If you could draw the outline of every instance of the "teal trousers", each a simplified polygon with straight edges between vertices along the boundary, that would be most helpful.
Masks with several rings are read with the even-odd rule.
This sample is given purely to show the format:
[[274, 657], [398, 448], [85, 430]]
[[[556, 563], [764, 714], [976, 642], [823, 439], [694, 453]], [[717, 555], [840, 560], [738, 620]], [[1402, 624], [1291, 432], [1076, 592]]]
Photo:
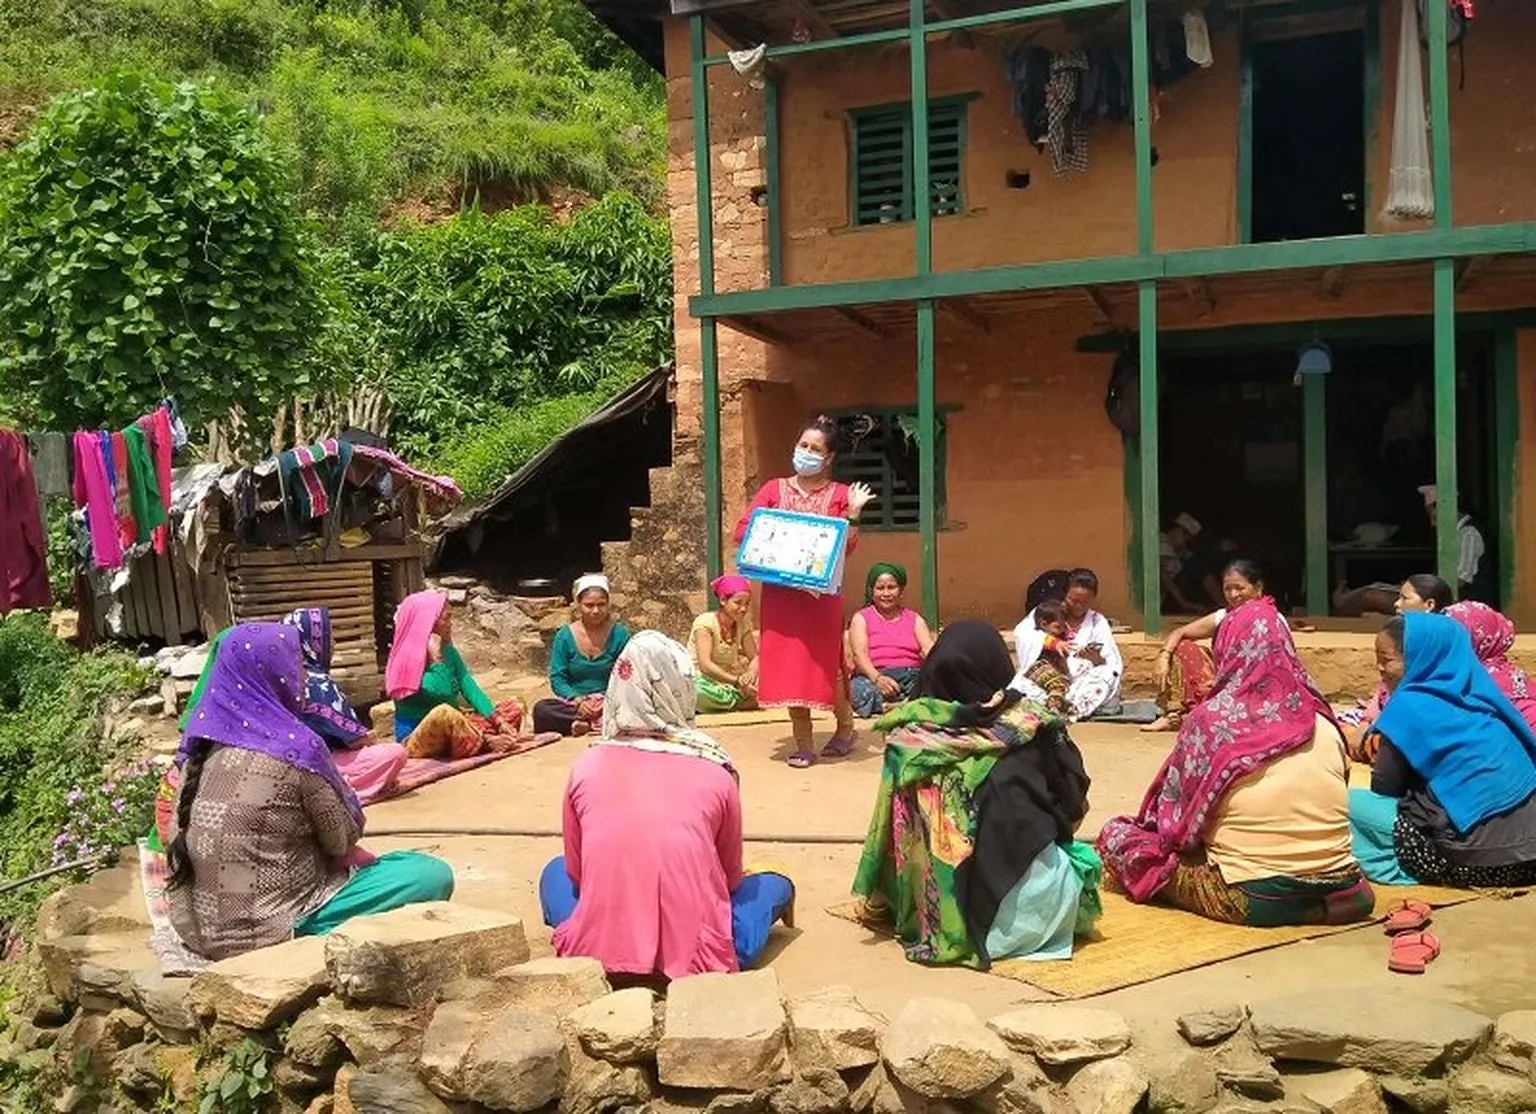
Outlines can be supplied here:
[[448, 864], [432, 856], [417, 852], [389, 852], [370, 864], [355, 871], [344, 887], [324, 905], [294, 924], [294, 936], [327, 935], [348, 919], [386, 912], [409, 904], [448, 900], [454, 891], [453, 873]]

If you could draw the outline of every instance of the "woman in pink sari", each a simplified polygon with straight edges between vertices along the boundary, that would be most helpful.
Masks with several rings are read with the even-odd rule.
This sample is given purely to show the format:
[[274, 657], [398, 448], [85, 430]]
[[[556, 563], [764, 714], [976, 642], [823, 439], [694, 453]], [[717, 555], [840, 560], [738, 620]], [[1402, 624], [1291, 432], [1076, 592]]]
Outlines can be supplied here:
[[1351, 853], [1344, 743], [1329, 706], [1315, 690], [1294, 649], [1288, 625], [1267, 596], [1239, 605], [1220, 623], [1213, 649], [1216, 678], [1209, 697], [1184, 716], [1174, 749], [1148, 791], [1137, 817], [1117, 817], [1104, 824], [1097, 842], [1109, 878], [1135, 902], [1163, 901], [1219, 921], [1257, 926], [1352, 923], [1370, 918], [1375, 898]]
[[1522, 718], [1536, 730], [1536, 700], [1526, 673], [1507, 658], [1515, 639], [1515, 627], [1511, 620], [1492, 607], [1480, 602], [1468, 600], [1456, 603], [1443, 612], [1468, 630], [1478, 659], [1486, 669], [1497, 686], [1521, 714]]

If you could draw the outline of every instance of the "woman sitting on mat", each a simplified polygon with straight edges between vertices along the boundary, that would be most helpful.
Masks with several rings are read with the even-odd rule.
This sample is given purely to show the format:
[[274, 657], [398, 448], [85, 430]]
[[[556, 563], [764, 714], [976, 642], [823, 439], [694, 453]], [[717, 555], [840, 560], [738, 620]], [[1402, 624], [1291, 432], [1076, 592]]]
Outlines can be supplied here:
[[1185, 715], [1173, 750], [1149, 789], [1137, 817], [1117, 817], [1104, 824], [1097, 842], [1109, 875], [1134, 902], [1162, 901], [1219, 921], [1256, 926], [1354, 923], [1371, 917], [1375, 897], [1351, 854], [1345, 747], [1328, 705], [1313, 687], [1296, 654], [1287, 623], [1267, 597], [1239, 605], [1220, 623], [1214, 646], [1216, 680], [1208, 698]]
[[881, 784], [852, 891], [865, 899], [865, 916], [893, 927], [911, 961], [927, 964], [956, 964], [982, 969], [1003, 958], [1069, 959], [1075, 934], [1086, 931], [1097, 915], [1101, 865], [1092, 848], [1072, 838], [1087, 810], [1089, 779], [1064, 723], [1006, 689], [1015, 672], [1004, 641], [992, 625], [969, 619], [945, 627], [924, 664], [912, 699], [882, 717], [874, 726], [887, 736]]
[[1472, 600], [1463, 600], [1445, 609], [1444, 614], [1461, 624], [1469, 633], [1477, 657], [1495, 684], [1531, 727], [1536, 731], [1536, 696], [1524, 671], [1510, 661], [1507, 656], [1515, 641], [1514, 623], [1490, 605]]
[[884, 707], [899, 703], [911, 696], [922, 662], [933, 646], [934, 638], [922, 616], [902, 605], [908, 579], [905, 567], [893, 562], [879, 562], [871, 567], [866, 578], [864, 608], [854, 614], [849, 624], [849, 648], [855, 668], [851, 680], [851, 701], [854, 714], [865, 719], [879, 714]]
[[297, 630], [306, 676], [306, 688], [301, 719], [327, 742], [342, 777], [365, 805], [389, 793], [407, 759], [405, 747], [398, 743], [372, 740], [370, 724], [364, 723], [330, 675], [333, 652], [332, 622], [328, 607], [295, 609], [283, 622]]
[[535, 732], [555, 732], [568, 736], [584, 736], [602, 724], [604, 695], [614, 666], [631, 633], [613, 618], [610, 607], [610, 586], [606, 576], [591, 573], [576, 580], [572, 594], [579, 611], [579, 619], [559, 629], [550, 648], [549, 681], [556, 696], [537, 702], [532, 712]]
[[[1344, 733], [1350, 759], [1366, 764], [1373, 763], [1379, 738], [1369, 731], [1379, 716], [1388, 694], [1384, 685], [1379, 684], [1370, 700], [1338, 714], [1338, 721]], [[1453, 602], [1451, 588], [1440, 578], [1432, 574], [1414, 574], [1401, 584], [1391, 606], [1397, 614], [1446, 612]]]
[[711, 582], [711, 589], [720, 607], [699, 615], [693, 622], [689, 637], [689, 652], [696, 671], [697, 706], [700, 713], [719, 713], [748, 709], [755, 704], [758, 673], [755, 633], [750, 624], [751, 585], [743, 576], [726, 575]]
[[1176, 629], [1168, 637], [1157, 661], [1156, 678], [1159, 690], [1157, 703], [1162, 714], [1159, 719], [1141, 729], [1144, 733], [1177, 730], [1184, 715], [1205, 699], [1212, 689], [1216, 677], [1211, 651], [1200, 643], [1214, 638], [1222, 622], [1230, 612], [1245, 603], [1265, 596], [1265, 587], [1261, 570], [1255, 562], [1239, 558], [1229, 563], [1223, 571], [1220, 585], [1227, 606]]
[[338, 771], [327, 745], [301, 718], [306, 683], [299, 644], [291, 627], [269, 623], [236, 626], [224, 641], [181, 745], [183, 776], [170, 826], [168, 897], [172, 922], [183, 943], [196, 953], [214, 961], [304, 935], [324, 935], [351, 917], [383, 912], [414, 902], [446, 900], [453, 892], [453, 873], [443, 861], [416, 852], [394, 852], [375, 859], [357, 847], [364, 826], [361, 805]]
[[1370, 789], [1350, 792], [1350, 814], [1356, 850], [1370, 878], [1392, 884], [1423, 883], [1462, 887], [1512, 887], [1536, 884], [1536, 734], [1478, 661], [1467, 629], [1445, 616], [1411, 614], [1393, 619], [1376, 638], [1377, 665], [1390, 696], [1372, 730], [1380, 739]]
[[[1070, 715], [1076, 719], [1085, 719], [1102, 710], [1109, 710], [1118, 705], [1124, 664], [1109, 621], [1096, 610], [1099, 580], [1090, 569], [1078, 568], [1066, 574], [1064, 594], [1061, 601], [1065, 611], [1065, 630], [1062, 636], [1068, 644], [1064, 657], [1068, 668], [1067, 687], [1063, 696]], [[1015, 649], [1019, 666], [1017, 688], [1028, 693], [1028, 687], [1021, 684], [1042, 654], [1044, 645], [1043, 629], [1033, 607], [1015, 630]]]
[[405, 598], [396, 611], [394, 639], [386, 666], [386, 692], [395, 703], [395, 734], [411, 758], [462, 759], [488, 751], [510, 750], [516, 746], [523, 712], [515, 700], [496, 706], [478, 685], [452, 640], [451, 610], [445, 594], [426, 590]]
[[545, 922], [553, 928], [556, 954], [597, 958], [610, 974], [670, 978], [750, 968], [762, 956], [771, 926], [782, 917], [792, 927], [794, 889], [781, 871], [744, 872], [740, 794], [729, 756], [714, 739], [693, 727], [696, 692], [690, 658], [683, 647], [653, 630], [635, 634], [619, 657], [607, 692], [601, 736], [574, 762], [564, 800], [563, 827], [565, 854], [548, 864], [539, 883]]

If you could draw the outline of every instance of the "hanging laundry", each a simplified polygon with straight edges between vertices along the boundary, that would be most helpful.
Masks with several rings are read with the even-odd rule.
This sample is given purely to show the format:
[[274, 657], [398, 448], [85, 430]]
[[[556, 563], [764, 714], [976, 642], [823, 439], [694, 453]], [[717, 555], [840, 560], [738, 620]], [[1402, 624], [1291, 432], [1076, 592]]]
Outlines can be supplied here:
[[164, 552], [169, 537], [168, 520], [171, 503], [173, 445], [168, 413], [163, 403], [151, 413], [140, 418], [135, 424], [144, 434], [153, 463], [154, 476], [162, 509], [166, 512], [167, 524], [155, 526], [152, 537], [154, 550], [158, 554]]
[[46, 537], [42, 523], [32, 462], [24, 438], [14, 431], [0, 428], [0, 522], [6, 525], [0, 532], [0, 615], [19, 608], [48, 608], [53, 603], [46, 560]]
[[103, 455], [100, 438], [96, 432], [76, 432], [73, 438], [75, 462], [73, 493], [76, 506], [85, 510], [93, 561], [96, 568], [115, 569], [121, 567], [123, 560], [121, 540], [118, 532], [113, 485], [106, 465], [108, 458]]
[[1048, 124], [1047, 145], [1050, 152], [1053, 170], [1057, 175], [1086, 171], [1088, 165], [1087, 128], [1076, 111], [1082, 74], [1087, 70], [1087, 53], [1076, 49], [1055, 55], [1051, 62], [1051, 75], [1046, 92]]
[[137, 424], [124, 430], [122, 434], [127, 451], [129, 498], [136, 530], [135, 544], [146, 544], [152, 541], [155, 529], [169, 523], [158, 480], [148, 437]]
[[1182, 19], [1184, 33], [1186, 54], [1190, 61], [1201, 68], [1209, 68], [1214, 64], [1205, 16], [1199, 11], [1191, 11], [1185, 13]]
[[115, 511], [121, 545], [126, 552], [138, 543], [138, 528], [134, 517], [129, 469], [129, 457], [127, 443], [123, 433], [104, 433], [113, 488]]
[[1045, 144], [1048, 127], [1046, 107], [1046, 90], [1050, 77], [1052, 56], [1050, 51], [1039, 47], [1020, 47], [1009, 54], [1005, 68], [1005, 74], [1013, 89], [1013, 113], [1020, 119], [1029, 142], [1039, 148]]
[[1128, 48], [1120, 46], [1095, 46], [1087, 49], [1088, 65], [1081, 78], [1077, 114], [1087, 125], [1100, 118], [1117, 123], [1130, 119], [1133, 110], [1130, 54]]
[[33, 471], [39, 496], [67, 496], [70, 492], [70, 462], [71, 446], [66, 434], [49, 432], [29, 435], [28, 440]]
[[1429, 125], [1424, 101], [1422, 63], [1418, 43], [1420, 32], [1416, 5], [1405, 4], [1402, 11], [1396, 79], [1388, 190], [1384, 208], [1385, 217], [1406, 220], [1428, 219], [1434, 216], [1435, 207], [1428, 133]]
[[340, 493], [353, 451], [352, 444], [332, 438], [316, 445], [297, 447], [279, 455], [280, 479], [291, 510], [302, 521], [325, 515]]
[[189, 442], [188, 434], [175, 399], [167, 397], [161, 401], [161, 406], [166, 410], [172, 436], [172, 447], [174, 451], [181, 451]]

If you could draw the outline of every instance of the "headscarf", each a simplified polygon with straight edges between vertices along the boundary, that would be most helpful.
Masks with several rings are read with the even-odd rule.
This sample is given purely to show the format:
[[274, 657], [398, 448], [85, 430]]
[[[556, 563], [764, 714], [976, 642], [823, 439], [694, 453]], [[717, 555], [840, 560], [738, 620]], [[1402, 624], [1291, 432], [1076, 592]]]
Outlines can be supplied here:
[[1209, 818], [1233, 785], [1276, 759], [1305, 747], [1314, 737], [1317, 715], [1333, 720], [1331, 708], [1317, 692], [1295, 651], [1288, 625], [1267, 596], [1233, 609], [1219, 627], [1212, 649], [1217, 676], [1208, 698], [1185, 715], [1173, 750], [1149, 788], [1137, 816], [1112, 818], [1102, 827], [1097, 846], [1134, 902], [1147, 902], [1170, 881], [1181, 855], [1200, 847]]
[[428, 590], [407, 596], [396, 610], [394, 638], [387, 661], [385, 678], [387, 695], [393, 700], [405, 699], [419, 691], [427, 664], [430, 635], [448, 601], [443, 593]]
[[658, 631], [646, 630], [635, 633], [617, 659], [604, 700], [601, 737], [594, 744], [625, 746], [642, 750], [699, 757], [731, 769], [731, 757], [717, 741], [693, 726], [697, 701], [693, 665], [685, 648]]
[[1511, 620], [1495, 609], [1479, 601], [1461, 601], [1447, 608], [1444, 614], [1467, 628], [1476, 655], [1500, 690], [1515, 706], [1529, 725], [1536, 730], [1536, 700], [1532, 694], [1526, 673], [1508, 659], [1507, 654], [1514, 645], [1515, 627]]
[[711, 582], [710, 588], [716, 599], [723, 603], [727, 599], [735, 595], [743, 593], [749, 593], [751, 589], [750, 582], [744, 577], [737, 575], [723, 575]]
[[176, 764], [182, 765], [199, 739], [260, 753], [324, 779], [341, 798], [361, 826], [362, 808], [354, 792], [344, 781], [324, 740], [300, 719], [305, 683], [299, 636], [291, 627], [276, 623], [250, 623], [231, 628], [214, 658], [206, 689], [183, 738]]
[[282, 622], [297, 629], [306, 675], [306, 688], [303, 718], [318, 733], [343, 745], [353, 744], [371, 733], [371, 725], [365, 724], [329, 673], [333, 654], [333, 638], [330, 611], [325, 607], [295, 609]]
[[873, 604], [874, 600], [873, 594], [875, 585], [880, 576], [888, 574], [894, 578], [900, 587], [904, 589], [908, 583], [908, 575], [905, 567], [898, 563], [892, 562], [878, 562], [869, 569], [866, 577], [865, 590], [865, 605]]
[[576, 580], [573, 587], [573, 600], [579, 601], [580, 597], [587, 591], [596, 589], [602, 591], [606, 596], [612, 592], [609, 580], [605, 575], [598, 573], [584, 575]]
[[1426, 783], [1460, 833], [1465, 834], [1485, 820], [1524, 803], [1536, 790], [1536, 735], [1477, 660], [1468, 631], [1448, 616], [1418, 613], [1405, 615], [1404, 674], [1375, 723], [1375, 730], [1392, 743]]
[[[1015, 673], [1006, 645], [997, 630], [989, 624], [978, 620], [963, 620], [944, 628], [921, 668], [914, 690], [914, 698], [931, 698], [957, 705], [946, 726], [958, 728], [991, 726], [1017, 696], [1005, 692]], [[1005, 699], [994, 707], [990, 702], [998, 693], [1005, 693]]]

